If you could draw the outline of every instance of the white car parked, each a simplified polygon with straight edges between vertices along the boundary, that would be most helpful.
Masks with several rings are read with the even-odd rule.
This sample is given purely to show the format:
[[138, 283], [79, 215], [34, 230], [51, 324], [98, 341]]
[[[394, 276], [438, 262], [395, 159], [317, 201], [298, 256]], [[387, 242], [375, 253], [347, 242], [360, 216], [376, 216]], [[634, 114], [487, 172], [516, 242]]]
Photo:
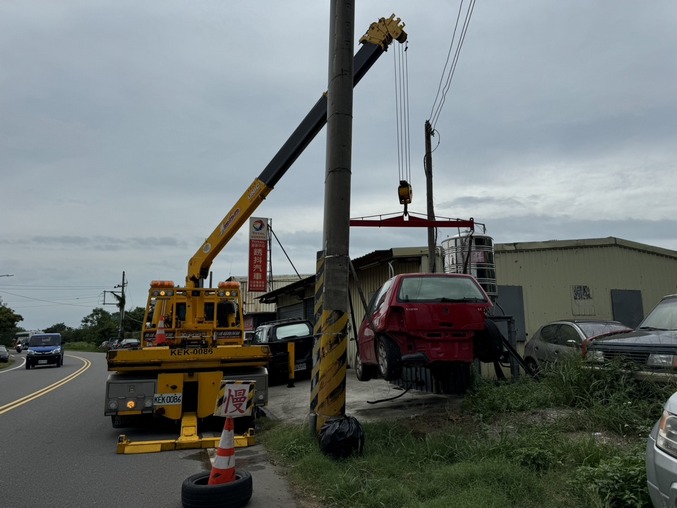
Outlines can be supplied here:
[[648, 488], [654, 507], [671, 507], [676, 505], [677, 499], [677, 393], [674, 393], [665, 404], [662, 416], [654, 426], [649, 437], [646, 450], [646, 467]]

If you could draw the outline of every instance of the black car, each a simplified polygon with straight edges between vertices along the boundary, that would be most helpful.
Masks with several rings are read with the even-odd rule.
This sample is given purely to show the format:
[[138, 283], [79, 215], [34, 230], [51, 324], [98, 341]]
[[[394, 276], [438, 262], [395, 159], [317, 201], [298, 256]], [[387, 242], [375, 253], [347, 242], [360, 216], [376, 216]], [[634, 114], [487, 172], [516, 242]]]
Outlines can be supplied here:
[[667, 375], [671, 377], [677, 374], [677, 295], [670, 295], [664, 297], [643, 321], [635, 331], [605, 338], [600, 338], [593, 340], [588, 344], [586, 357], [590, 360], [596, 362], [610, 362], [616, 360], [627, 366], [637, 369], [641, 378], [648, 374], [655, 376]]
[[272, 356], [268, 366], [269, 374], [272, 381], [287, 380], [290, 373], [289, 367], [290, 343], [294, 348], [294, 377], [301, 375], [309, 376], [312, 369], [312, 352], [314, 343], [313, 326], [310, 321], [295, 319], [288, 319], [265, 323], [257, 327], [251, 340], [251, 345], [258, 345], [265, 344], [269, 346]]
[[141, 347], [139, 339], [124, 339], [118, 343], [115, 347], [115, 349], [138, 349]]
[[9, 359], [10, 355], [5, 345], [0, 345], [0, 362], [9, 362]]

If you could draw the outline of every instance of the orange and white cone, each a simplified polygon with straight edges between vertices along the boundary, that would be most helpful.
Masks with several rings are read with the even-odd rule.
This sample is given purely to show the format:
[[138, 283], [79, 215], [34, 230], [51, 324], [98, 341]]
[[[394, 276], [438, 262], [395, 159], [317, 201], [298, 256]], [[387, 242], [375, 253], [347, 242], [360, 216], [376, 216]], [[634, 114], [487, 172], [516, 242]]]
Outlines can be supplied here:
[[158, 323], [155, 340], [155, 345], [158, 346], [162, 346], [166, 345], [166, 336], [164, 328], [164, 320], [165, 319], [161, 318]]
[[224, 428], [212, 467], [208, 482], [208, 485], [214, 485], [232, 482], [236, 479], [234, 437], [234, 419], [231, 417], [227, 417], [224, 424]]

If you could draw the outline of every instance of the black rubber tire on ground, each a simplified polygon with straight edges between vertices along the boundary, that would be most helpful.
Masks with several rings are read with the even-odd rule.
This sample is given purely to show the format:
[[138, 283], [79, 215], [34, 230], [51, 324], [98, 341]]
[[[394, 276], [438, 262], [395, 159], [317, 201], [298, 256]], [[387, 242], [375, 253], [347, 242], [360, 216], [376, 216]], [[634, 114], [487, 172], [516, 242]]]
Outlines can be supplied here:
[[359, 381], [368, 381], [376, 376], [376, 366], [369, 364], [364, 364], [361, 360], [359, 353], [359, 351], [356, 351], [354, 364], [355, 372], [356, 376]]
[[378, 369], [381, 376], [388, 381], [399, 379], [401, 376], [402, 369], [401, 360], [401, 355], [398, 347], [390, 338], [382, 336], [378, 338], [377, 349]]
[[233, 482], [215, 485], [208, 485], [210, 472], [203, 472], [192, 475], [184, 480], [181, 491], [182, 508], [237, 508], [244, 507], [249, 501], [252, 495], [253, 487], [251, 474], [244, 470], [236, 470], [236, 478]]
[[25, 367], [28, 371], [31, 367], [31, 366], [29, 362], [27, 360], [25, 366]]

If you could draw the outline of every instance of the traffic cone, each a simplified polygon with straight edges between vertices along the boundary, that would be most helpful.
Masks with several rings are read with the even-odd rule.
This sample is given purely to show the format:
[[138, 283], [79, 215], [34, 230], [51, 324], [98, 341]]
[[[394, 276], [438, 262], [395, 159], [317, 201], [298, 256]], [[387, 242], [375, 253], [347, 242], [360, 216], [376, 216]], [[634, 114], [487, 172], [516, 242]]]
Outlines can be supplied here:
[[234, 439], [234, 419], [231, 417], [226, 417], [222, 434], [208, 481], [208, 485], [214, 485], [232, 482], [236, 479]]
[[166, 336], [164, 328], [164, 319], [160, 318], [157, 328], [156, 335], [155, 339], [156, 339], [155, 345], [158, 346], [162, 346], [166, 345]]

